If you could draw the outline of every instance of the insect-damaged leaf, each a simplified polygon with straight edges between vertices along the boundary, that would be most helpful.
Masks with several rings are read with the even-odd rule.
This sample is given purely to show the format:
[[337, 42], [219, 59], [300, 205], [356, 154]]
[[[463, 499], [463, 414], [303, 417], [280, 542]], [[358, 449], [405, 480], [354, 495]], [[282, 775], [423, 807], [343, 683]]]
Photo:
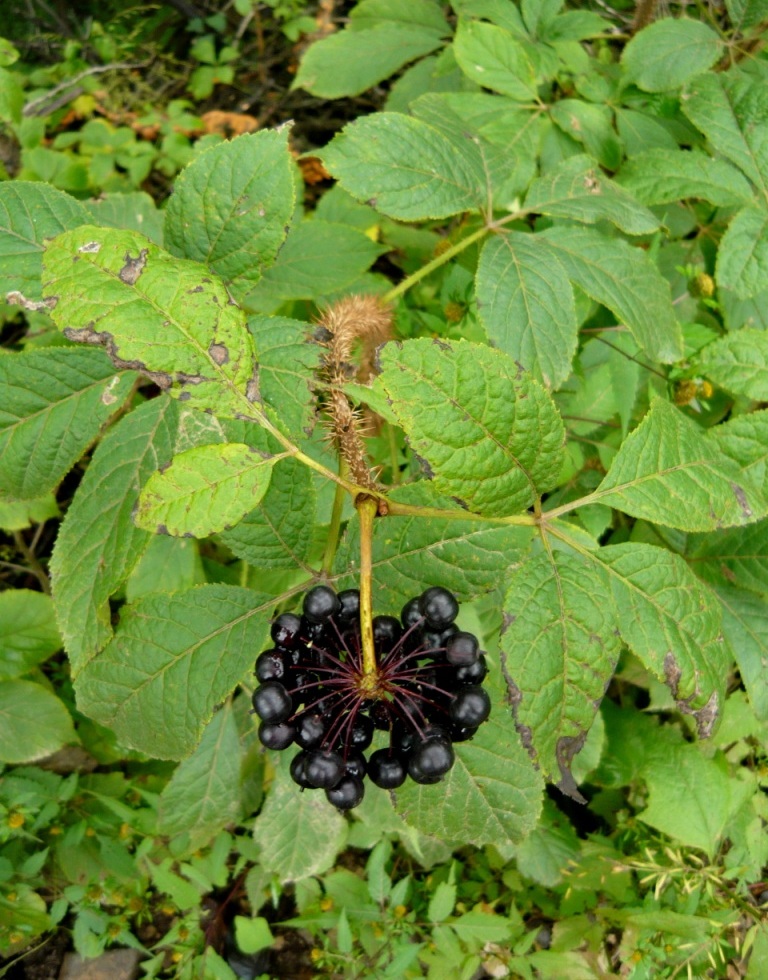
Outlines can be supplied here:
[[44, 295], [54, 301], [51, 317], [70, 340], [104, 345], [117, 366], [133, 368], [149, 375], [158, 385], [200, 409], [211, 409], [222, 416], [249, 412], [249, 402], [257, 398], [254, 349], [243, 311], [233, 304], [223, 283], [198, 262], [175, 258], [136, 232], [83, 226], [59, 236], [47, 246], [44, 261]]

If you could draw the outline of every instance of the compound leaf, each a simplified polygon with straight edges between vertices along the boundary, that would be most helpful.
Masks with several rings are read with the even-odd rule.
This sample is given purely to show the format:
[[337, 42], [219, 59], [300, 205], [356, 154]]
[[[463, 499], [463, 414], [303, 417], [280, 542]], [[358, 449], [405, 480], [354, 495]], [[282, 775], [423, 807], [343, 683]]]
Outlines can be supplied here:
[[256, 567], [293, 569], [306, 563], [312, 545], [315, 522], [316, 496], [310, 470], [298, 461], [289, 458], [278, 462], [273, 470], [269, 486], [259, 506], [249, 512], [235, 527], [221, 533], [220, 539], [233, 553]]
[[532, 101], [537, 95], [534, 68], [522, 45], [504, 28], [479, 21], [460, 22], [453, 45], [453, 52], [460, 67], [467, 77], [484, 87], [524, 102]]
[[638, 543], [603, 547], [596, 555], [607, 569], [618, 616], [618, 628], [622, 639], [654, 675], [668, 684], [679, 706], [695, 716], [701, 738], [710, 735], [723, 706], [728, 666], [728, 655], [720, 636], [721, 618], [720, 610], [710, 591], [697, 580], [683, 558], [664, 549]]
[[476, 275], [478, 313], [492, 344], [506, 353], [546, 386], [556, 390], [569, 375], [577, 344], [577, 322], [573, 292], [567, 275], [562, 265], [539, 240], [538, 236], [513, 232], [492, 237], [483, 245]]
[[591, 157], [580, 154], [567, 159], [545, 175], [532, 183], [525, 200], [525, 210], [557, 217], [571, 218], [588, 224], [607, 219], [628, 234], [639, 235], [653, 233], [659, 226], [659, 220], [623, 187], [606, 177]]
[[241, 757], [238, 731], [234, 718], [231, 704], [228, 700], [213, 716], [193, 754], [181, 762], [160, 795], [158, 829], [160, 833], [170, 835], [189, 834], [189, 849], [193, 850], [207, 843], [227, 824], [236, 821], [240, 813], [240, 771]]
[[406, 221], [445, 217], [482, 206], [485, 202], [486, 179], [475, 153], [468, 152], [427, 123], [398, 113], [382, 112], [359, 118], [344, 128], [320, 154], [326, 166], [351, 195], [370, 204], [383, 214]]
[[739, 170], [726, 161], [696, 150], [669, 149], [658, 147], [632, 157], [623, 167], [618, 178], [620, 184], [643, 204], [654, 205], [670, 203], [689, 198], [700, 198], [716, 205], [728, 207], [751, 201], [753, 196], [752, 189]]
[[133, 605], [125, 607], [116, 634], [103, 651], [84, 666], [76, 683], [79, 709], [89, 716], [113, 730], [122, 744], [157, 758], [179, 759], [191, 754], [215, 708], [253, 667], [254, 652], [262, 648], [269, 629], [268, 617], [275, 600], [247, 589], [224, 585], [205, 585], [182, 592], [151, 594]]
[[514, 514], [530, 506], [535, 497], [556, 484], [563, 458], [564, 427], [561, 418], [547, 392], [506, 355], [485, 346], [462, 341], [449, 343], [439, 340], [418, 339], [385, 346], [381, 354], [382, 372], [378, 379], [415, 452], [426, 460], [438, 491], [458, 498], [471, 510], [495, 516]]
[[754, 207], [744, 207], [732, 220], [721, 241], [718, 251], [716, 267], [716, 277], [719, 287], [733, 291], [739, 299], [750, 299], [768, 288], [768, 211]]
[[559, 779], [562, 790], [579, 798], [570, 770], [570, 761], [582, 746], [616, 664], [620, 648], [607, 573], [597, 565], [567, 552], [556, 552], [552, 555], [540, 555], [525, 562], [510, 577], [504, 603], [505, 624], [501, 637], [503, 664], [517, 726], [532, 756], [547, 777]]
[[768, 332], [750, 328], [744, 328], [719, 339], [708, 345], [702, 352], [698, 362], [699, 369], [713, 382], [731, 393], [758, 400], [768, 400]]
[[288, 150], [288, 128], [283, 128], [238, 136], [204, 151], [179, 175], [166, 210], [165, 239], [168, 249], [172, 254], [205, 264], [227, 281], [239, 279], [251, 284], [256, 282], [273, 262], [286, 236], [287, 226], [293, 213], [295, 200], [294, 163]]
[[654, 359], [671, 364], [683, 356], [682, 332], [673, 309], [669, 284], [644, 252], [618, 239], [609, 239], [592, 229], [571, 227], [556, 227], [538, 236], [546, 242], [550, 251], [562, 264], [570, 279], [594, 299], [612, 311], [620, 322], [625, 324], [643, 349]]
[[245, 314], [233, 304], [223, 283], [196, 262], [175, 258], [135, 232], [84, 226], [58, 236], [47, 248], [44, 260], [44, 293], [53, 302], [52, 317], [70, 340], [104, 345], [117, 365], [143, 371], [161, 387], [201, 408], [232, 416], [249, 410], [249, 400], [257, 398], [253, 344], [245, 325]]
[[53, 595], [62, 636], [75, 676], [84, 665], [112, 636], [111, 615], [108, 600], [130, 573], [151, 540], [151, 535], [135, 526], [132, 519], [140, 488], [153, 471], [171, 460], [179, 412], [175, 402], [163, 396], [144, 403], [119, 422], [102, 440], [94, 454], [60, 528], [52, 556]]
[[135, 520], [138, 526], [146, 530], [180, 536], [190, 534], [196, 537], [205, 537], [235, 524], [259, 503], [267, 489], [275, 459], [241, 442], [196, 447], [176, 455], [169, 467], [152, 475], [141, 492]]
[[19, 679], [0, 682], [0, 763], [17, 764], [33, 762], [51, 754], [70, 742], [78, 741], [69, 712], [62, 701], [42, 685]]
[[99, 434], [110, 418], [123, 404], [131, 391], [136, 376], [129, 372], [117, 372], [108, 357], [101, 351], [54, 347], [0, 357], [0, 492], [15, 499], [30, 500], [54, 489]]
[[389, 21], [384, 21], [363, 29], [346, 30], [315, 42], [303, 57], [294, 83], [294, 87], [302, 87], [316, 96], [329, 99], [357, 95], [377, 84], [411, 61], [429, 54], [441, 45], [446, 29], [436, 30], [432, 27]]
[[764, 515], [767, 505], [755, 483], [700, 430], [697, 425], [663, 399], [656, 398], [645, 418], [623, 443], [595, 494], [596, 499], [636, 517], [688, 531], [714, 530], [734, 525], [748, 524]]
[[11, 589], [0, 593], [0, 680], [8, 680], [23, 675], [61, 648], [61, 639], [56, 623], [54, 608], [50, 596], [27, 589]]
[[621, 59], [627, 79], [645, 91], [660, 92], [679, 87], [692, 78], [707, 71], [720, 57], [723, 45], [717, 34], [708, 26], [700, 21], [684, 18], [679, 19], [663, 18], [648, 26], [636, 34], [625, 47]]
[[19, 290], [29, 300], [41, 299], [41, 286], [42, 254], [45, 241], [65, 231], [90, 222], [90, 216], [83, 204], [62, 191], [42, 182], [7, 180], [0, 182], [0, 297], [12, 290]]

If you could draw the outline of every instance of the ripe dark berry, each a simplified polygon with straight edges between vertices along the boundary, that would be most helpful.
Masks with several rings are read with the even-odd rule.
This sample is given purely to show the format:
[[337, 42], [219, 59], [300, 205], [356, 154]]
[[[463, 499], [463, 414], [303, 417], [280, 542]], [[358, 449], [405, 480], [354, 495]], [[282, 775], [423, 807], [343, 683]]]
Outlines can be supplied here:
[[460, 689], [452, 698], [449, 708], [451, 718], [457, 726], [469, 728], [478, 726], [488, 718], [491, 710], [490, 698], [486, 691], [477, 684]]
[[266, 724], [263, 721], [258, 730], [258, 737], [262, 744], [267, 748], [280, 751], [286, 749], [289, 745], [293, 743], [296, 732], [295, 726], [291, 723], [285, 722], [278, 724]]
[[447, 640], [446, 647], [446, 660], [454, 666], [466, 666], [476, 662], [479, 655], [479, 644], [476, 636], [468, 632], [458, 631]]
[[318, 585], [307, 592], [304, 598], [303, 607], [304, 616], [310, 624], [322, 624], [339, 611], [341, 605], [335, 591], [328, 586]]
[[406, 630], [418, 624], [423, 618], [420, 608], [420, 598], [416, 597], [408, 601], [402, 609], [400, 618], [403, 626]]
[[464, 666], [460, 666], [456, 668], [454, 676], [457, 683], [461, 685], [467, 684], [476, 685], [482, 683], [488, 671], [486, 659], [484, 655], [480, 654], [478, 658], [474, 663]]
[[293, 711], [293, 703], [290, 695], [282, 684], [276, 681], [270, 681], [257, 688], [254, 692], [252, 700], [254, 711], [266, 724], [279, 724], [287, 719]]
[[374, 644], [377, 651], [382, 652], [386, 652], [390, 651], [400, 638], [402, 631], [400, 623], [396, 618], [391, 616], [381, 615], [373, 618], [373, 630]]
[[460, 728], [456, 726], [452, 726], [450, 734], [452, 742], [456, 743], [470, 740], [475, 735], [478, 730], [477, 727]]
[[426, 649], [444, 651], [448, 642], [459, 631], [455, 624], [449, 624], [449, 626], [441, 630], [425, 630], [423, 634], [423, 644]]
[[459, 610], [459, 606], [455, 597], [447, 590], [438, 586], [427, 589], [419, 598], [419, 608], [426, 621], [427, 627], [432, 630], [440, 630], [444, 629], [455, 620]]
[[433, 738], [423, 742], [415, 748], [409, 759], [408, 765], [409, 773], [414, 779], [413, 770], [417, 771], [421, 775], [427, 777], [441, 777], [447, 773], [453, 765], [455, 757], [450, 741], [446, 738]]
[[285, 677], [286, 671], [286, 665], [285, 660], [282, 654], [279, 650], [267, 650], [260, 654], [256, 661], [255, 672], [257, 679], [262, 683], [269, 681], [280, 681]]
[[345, 768], [345, 775], [351, 775], [362, 780], [366, 774], [367, 768], [367, 764], [364, 756], [361, 751], [350, 751], [347, 756], [344, 764]]
[[270, 630], [272, 641], [278, 646], [288, 649], [292, 649], [298, 640], [301, 624], [300, 616], [290, 613], [284, 613], [277, 617], [273, 623]]
[[338, 598], [340, 606], [339, 610], [334, 617], [341, 628], [346, 628], [357, 623], [359, 619], [360, 605], [360, 595], [358, 589], [349, 589], [338, 593]]
[[361, 750], [368, 748], [372, 742], [374, 731], [374, 722], [367, 716], [359, 712], [352, 726], [349, 731], [349, 744], [355, 748]]
[[402, 785], [406, 778], [407, 770], [401, 758], [390, 750], [385, 748], [377, 750], [372, 753], [368, 761], [368, 776], [374, 784], [384, 789], [394, 789]]
[[321, 744], [326, 732], [326, 725], [322, 715], [318, 712], [302, 713], [296, 720], [295, 742], [305, 749], [316, 748]]
[[327, 789], [333, 788], [340, 780], [344, 772], [344, 765], [342, 757], [336, 752], [328, 750], [314, 750], [309, 753], [306, 765], [306, 777], [311, 787]]
[[291, 777], [296, 784], [303, 788], [312, 788], [312, 784], [308, 781], [307, 774], [307, 764], [309, 756], [307, 752], [301, 751], [292, 760], [290, 766], [290, 773]]
[[348, 774], [342, 778], [335, 787], [326, 789], [326, 797], [330, 803], [340, 810], [348, 810], [360, 805], [364, 796], [364, 785], [362, 779]]

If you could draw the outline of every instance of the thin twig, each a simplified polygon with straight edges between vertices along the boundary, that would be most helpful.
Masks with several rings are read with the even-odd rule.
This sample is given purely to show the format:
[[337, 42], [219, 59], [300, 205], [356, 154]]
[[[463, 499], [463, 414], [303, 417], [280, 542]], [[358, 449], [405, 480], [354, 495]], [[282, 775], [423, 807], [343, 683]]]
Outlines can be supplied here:
[[100, 66], [94, 66], [62, 82], [40, 97], [31, 101], [24, 106], [23, 112], [24, 116], [42, 115], [48, 112], [48, 107], [38, 113], [38, 107], [46, 106], [49, 101], [60, 93], [77, 86], [82, 79], [89, 76], [115, 70], [129, 70], [146, 67], [149, 61], [138, 63], [131, 63], [121, 62]]

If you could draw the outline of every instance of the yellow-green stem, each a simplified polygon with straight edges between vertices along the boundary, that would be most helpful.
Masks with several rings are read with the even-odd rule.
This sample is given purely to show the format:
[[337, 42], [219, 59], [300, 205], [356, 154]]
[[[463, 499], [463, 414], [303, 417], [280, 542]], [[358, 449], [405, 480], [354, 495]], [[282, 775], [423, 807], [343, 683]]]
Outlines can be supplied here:
[[373, 524], [378, 508], [376, 499], [366, 495], [360, 495], [355, 502], [359, 517], [360, 551], [360, 618], [363, 671], [364, 677], [368, 678], [374, 688], [377, 671], [373, 637], [372, 592], [372, 548]]
[[479, 240], [489, 233], [489, 228], [484, 226], [479, 229], [440, 254], [385, 294], [382, 299], [383, 303], [390, 304], [401, 295], [422, 279], [463, 251], [470, 245]]

